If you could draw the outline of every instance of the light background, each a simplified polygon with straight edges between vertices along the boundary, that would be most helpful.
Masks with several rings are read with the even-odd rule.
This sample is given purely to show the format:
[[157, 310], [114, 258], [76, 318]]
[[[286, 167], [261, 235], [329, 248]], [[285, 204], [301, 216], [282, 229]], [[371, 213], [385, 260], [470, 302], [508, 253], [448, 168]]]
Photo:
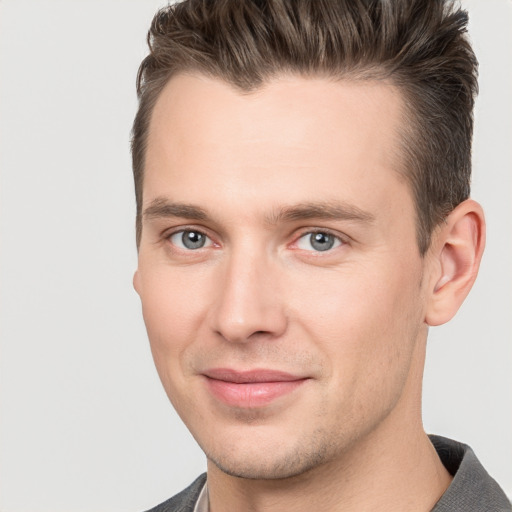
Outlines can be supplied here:
[[[134, 207], [129, 151], [129, 133], [136, 106], [135, 73], [146, 51], [145, 34], [160, 0], [0, 0], [0, 112], [1, 218], [0, 489], [0, 512], [140, 511], [149, 508], [185, 487], [205, 468], [204, 457], [168, 403], [153, 366], [136, 295], [130, 281], [136, 264], [133, 223]], [[431, 330], [425, 385], [424, 411], [426, 430], [469, 442], [488, 470], [512, 496], [512, 171], [512, 3], [508, 0], [475, 0], [464, 2], [471, 14], [470, 33], [481, 64], [481, 90], [476, 113], [473, 196], [483, 204], [488, 218], [488, 245], [478, 282], [456, 319], [446, 326]]]

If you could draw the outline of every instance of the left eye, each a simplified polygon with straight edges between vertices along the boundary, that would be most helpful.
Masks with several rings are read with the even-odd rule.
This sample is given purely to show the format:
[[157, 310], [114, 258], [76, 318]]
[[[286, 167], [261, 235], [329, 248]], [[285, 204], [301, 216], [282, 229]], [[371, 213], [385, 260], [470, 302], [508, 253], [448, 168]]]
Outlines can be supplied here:
[[340, 246], [342, 242], [339, 238], [329, 233], [325, 232], [315, 232], [311, 233], [308, 233], [299, 238], [297, 245], [298, 248], [305, 250], [321, 252], [327, 251], [336, 247]]
[[203, 233], [199, 231], [193, 230], [184, 230], [173, 233], [169, 238], [172, 244], [182, 249], [190, 250], [194, 250], [210, 246], [212, 243], [211, 239]]

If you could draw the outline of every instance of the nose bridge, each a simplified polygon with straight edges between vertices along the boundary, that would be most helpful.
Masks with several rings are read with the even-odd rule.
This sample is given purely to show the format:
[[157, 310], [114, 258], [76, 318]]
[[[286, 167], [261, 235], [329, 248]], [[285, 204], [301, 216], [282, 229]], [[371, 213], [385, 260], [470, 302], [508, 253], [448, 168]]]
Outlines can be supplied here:
[[223, 263], [223, 270], [219, 286], [219, 292], [216, 303], [213, 308], [213, 327], [226, 341], [241, 342], [247, 341], [256, 334], [265, 335], [269, 337], [275, 337], [283, 333], [286, 327], [286, 319], [278, 290], [278, 275], [275, 263], [264, 250], [259, 250], [249, 244], [230, 251]]

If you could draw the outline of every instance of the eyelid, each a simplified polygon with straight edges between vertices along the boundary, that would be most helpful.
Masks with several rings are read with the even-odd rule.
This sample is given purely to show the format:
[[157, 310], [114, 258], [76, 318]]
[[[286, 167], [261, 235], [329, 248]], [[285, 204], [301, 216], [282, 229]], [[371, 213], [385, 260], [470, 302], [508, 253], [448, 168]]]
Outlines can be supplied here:
[[183, 231], [195, 231], [211, 238], [210, 233], [209, 235], [209, 230], [201, 226], [190, 224], [184, 224], [180, 225], [174, 226], [167, 228], [162, 231], [162, 238], [167, 238], [174, 234]]

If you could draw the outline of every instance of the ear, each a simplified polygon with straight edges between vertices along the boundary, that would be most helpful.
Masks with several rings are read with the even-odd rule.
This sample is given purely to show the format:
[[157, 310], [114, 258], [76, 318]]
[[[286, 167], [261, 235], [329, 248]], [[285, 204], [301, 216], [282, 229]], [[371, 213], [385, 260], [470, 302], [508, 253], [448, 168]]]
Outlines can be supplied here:
[[138, 269], [134, 272], [133, 281], [133, 286], [138, 295], [140, 296], [140, 278]]
[[429, 284], [430, 288], [430, 296], [427, 306], [425, 321], [430, 326], [440, 325], [449, 321], [455, 314], [467, 296], [476, 278], [485, 244], [485, 221], [483, 211], [480, 205], [475, 201], [468, 199], [460, 204], [450, 213], [445, 222], [434, 234], [431, 247], [432, 266], [433, 270]]

